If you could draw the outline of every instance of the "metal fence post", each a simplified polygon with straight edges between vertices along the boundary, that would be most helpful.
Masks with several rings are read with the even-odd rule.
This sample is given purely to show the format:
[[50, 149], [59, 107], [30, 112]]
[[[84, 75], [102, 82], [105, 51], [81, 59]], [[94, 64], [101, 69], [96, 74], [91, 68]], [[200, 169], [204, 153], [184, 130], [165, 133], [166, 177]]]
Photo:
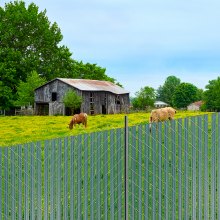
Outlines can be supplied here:
[[125, 191], [125, 220], [128, 220], [128, 118], [129, 117], [125, 116], [125, 138], [124, 155], [124, 173], [125, 179], [124, 177]]

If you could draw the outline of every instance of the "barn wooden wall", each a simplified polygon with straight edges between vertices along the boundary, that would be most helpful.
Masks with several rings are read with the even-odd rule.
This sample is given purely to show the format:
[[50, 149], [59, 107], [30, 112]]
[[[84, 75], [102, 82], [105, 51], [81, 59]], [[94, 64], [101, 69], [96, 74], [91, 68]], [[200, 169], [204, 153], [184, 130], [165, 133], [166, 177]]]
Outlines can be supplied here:
[[[110, 92], [102, 91], [93, 92], [91, 91], [81, 91], [70, 86], [58, 80], [55, 80], [43, 86], [35, 91], [35, 104], [36, 114], [38, 114], [40, 108], [40, 104], [44, 103], [49, 105], [49, 115], [54, 115], [58, 114], [63, 115], [65, 114], [65, 107], [62, 100], [65, 94], [69, 89], [73, 89], [79, 96], [82, 96], [83, 100], [80, 111], [89, 114], [103, 114], [104, 109], [106, 110], [106, 114], [112, 114], [124, 112], [129, 112], [129, 94], [123, 94], [118, 96]], [[57, 97], [56, 101], [52, 101], [52, 93], [57, 93]], [[94, 111], [90, 110], [93, 105]], [[115, 100], [118, 99], [118, 102]], [[41, 111], [42, 113], [42, 108]]]

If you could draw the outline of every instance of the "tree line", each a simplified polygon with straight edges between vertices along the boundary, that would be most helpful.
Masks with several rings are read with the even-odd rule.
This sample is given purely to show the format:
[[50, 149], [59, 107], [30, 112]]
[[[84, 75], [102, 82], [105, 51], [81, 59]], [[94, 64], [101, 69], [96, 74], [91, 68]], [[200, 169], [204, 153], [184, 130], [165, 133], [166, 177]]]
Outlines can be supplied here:
[[185, 82], [181, 82], [181, 80], [175, 76], [172, 75], [167, 77], [163, 85], [161, 85], [156, 91], [153, 87], [146, 86], [139, 91], [135, 93], [135, 97], [132, 100], [132, 105], [134, 109], [145, 109], [154, 106], [154, 102], [157, 100], [163, 101], [169, 105], [176, 108], [181, 109], [185, 109], [190, 104], [196, 101], [203, 101], [203, 105], [201, 106], [201, 110], [206, 111], [220, 111], [220, 77], [214, 80], [210, 80], [206, 86], [204, 90], [198, 88], [194, 85], [190, 83]]
[[61, 78], [71, 78], [90, 79], [110, 81], [121, 86], [114, 78], [107, 76], [106, 69], [101, 67], [96, 64], [84, 63], [81, 61], [74, 60], [70, 51], [67, 47], [61, 44], [63, 38], [61, 31], [56, 22], [51, 23], [46, 15], [46, 10], [40, 12], [38, 6], [33, 3], [26, 6], [24, 1], [17, 1], [6, 3], [4, 7], [0, 7], [0, 109], [9, 109], [13, 107], [22, 105], [33, 104], [33, 90], [45, 82], [58, 77]]

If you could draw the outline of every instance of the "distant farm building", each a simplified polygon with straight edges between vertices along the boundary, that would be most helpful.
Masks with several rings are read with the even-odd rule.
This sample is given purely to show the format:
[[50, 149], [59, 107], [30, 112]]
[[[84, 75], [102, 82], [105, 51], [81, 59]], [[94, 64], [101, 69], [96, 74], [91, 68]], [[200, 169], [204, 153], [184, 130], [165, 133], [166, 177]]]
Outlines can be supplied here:
[[161, 108], [169, 106], [168, 104], [162, 101], [155, 101], [154, 106], [157, 108]]
[[57, 78], [35, 89], [35, 114], [40, 115], [70, 115], [70, 109], [66, 108], [63, 102], [63, 98], [67, 91], [71, 89], [77, 93], [77, 95], [81, 96], [83, 100], [81, 106], [75, 113], [84, 112], [90, 115], [99, 114], [112, 114], [124, 112], [128, 112], [130, 103], [129, 96], [129, 92], [128, 92], [119, 86], [112, 83], [108, 81], [90, 80], [84, 79], [75, 79]]
[[191, 104], [187, 106], [187, 110], [195, 111], [199, 111], [201, 107], [201, 105], [204, 103], [201, 101], [196, 101], [198, 102], [191, 103]]

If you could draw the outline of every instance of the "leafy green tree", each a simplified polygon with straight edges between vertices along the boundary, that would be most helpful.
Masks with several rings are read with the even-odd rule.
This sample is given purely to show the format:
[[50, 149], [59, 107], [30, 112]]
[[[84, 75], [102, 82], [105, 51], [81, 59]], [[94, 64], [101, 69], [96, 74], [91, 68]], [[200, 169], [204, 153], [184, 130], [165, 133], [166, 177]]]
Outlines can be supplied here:
[[20, 81], [18, 86], [17, 91], [18, 98], [15, 102], [15, 105], [18, 106], [23, 106], [32, 105], [33, 107], [34, 101], [34, 90], [38, 87], [44, 84], [46, 81], [45, 79], [40, 77], [36, 71], [34, 71], [30, 74], [32, 75], [28, 75], [26, 82]]
[[203, 89], [197, 89], [197, 100], [203, 100], [204, 93]]
[[97, 66], [97, 64], [92, 64], [88, 63], [84, 64], [82, 61], [78, 62], [79, 61], [74, 61], [74, 67], [73, 65], [74, 72], [73, 70], [72, 77], [74, 78], [87, 79], [98, 80], [102, 80], [109, 81], [115, 83], [116, 80], [113, 78], [107, 76], [105, 72], [106, 72], [106, 69], [101, 67]]
[[74, 110], [75, 110], [79, 108], [80, 108], [82, 101], [82, 97], [77, 95], [75, 91], [71, 90], [68, 90], [64, 97], [63, 96], [63, 101], [65, 106], [71, 109], [71, 113], [73, 116]]
[[181, 83], [180, 85], [175, 88], [175, 91], [173, 95], [173, 103], [175, 107], [180, 108], [186, 108], [189, 104], [198, 100], [198, 96], [197, 95], [198, 91], [197, 87], [192, 84], [188, 83]]
[[204, 92], [205, 110], [216, 111], [220, 111], [220, 77], [219, 77], [215, 80], [210, 80], [208, 85], [206, 85], [206, 90]]
[[21, 81], [25, 82], [29, 74], [34, 70], [47, 80], [50, 80], [57, 77], [61, 77], [65, 78], [69, 77], [74, 78], [92, 79], [107, 80], [113, 82], [116, 80], [107, 76], [105, 73], [105, 69], [97, 66], [96, 64], [85, 64], [75, 61], [71, 58], [72, 54], [67, 47], [61, 44], [63, 37], [59, 28], [56, 22], [51, 23], [46, 15], [46, 10], [42, 11], [33, 3], [30, 3], [27, 7], [24, 1], [16, 0], [13, 2], [6, 3], [4, 7], [0, 7], [0, 90], [0, 107], [5, 108], [12, 106], [17, 97], [17, 90], [19, 82]]
[[160, 85], [156, 91], [156, 99], [162, 101], [163, 101], [164, 97], [163, 96], [163, 86]]
[[65, 46], [59, 45], [63, 37], [56, 23], [51, 24], [46, 16], [46, 10], [42, 12], [38, 12], [38, 7], [33, 3], [26, 7], [25, 3], [22, 1], [15, 1], [13, 2], [6, 3], [4, 8], [0, 7], [0, 81], [2, 81], [2, 86], [4, 91], [10, 91], [11, 95], [5, 96], [5, 100], [0, 99], [0, 105], [6, 108], [6, 103], [13, 103], [12, 99], [16, 100], [16, 95], [18, 84], [20, 80], [25, 82], [28, 75], [33, 70], [37, 71], [40, 75], [48, 80], [72, 72], [73, 68], [73, 61], [71, 58], [71, 54]]
[[173, 97], [175, 90], [178, 85], [180, 85], [180, 79], [174, 76], [168, 76], [165, 81], [164, 85], [159, 87], [157, 91], [157, 99], [161, 101], [163, 101], [172, 106], [174, 105], [173, 101]]
[[0, 81], [0, 109], [4, 109], [8, 110], [12, 104], [13, 104], [11, 100], [13, 99], [12, 89], [8, 86], [3, 83], [5, 82]]
[[155, 90], [151, 87], [146, 86], [146, 87], [139, 89], [141, 90], [135, 93], [136, 97], [134, 98], [133, 98], [132, 102], [133, 108], [138, 109], [146, 109], [148, 107], [154, 106], [155, 99], [156, 97]]

